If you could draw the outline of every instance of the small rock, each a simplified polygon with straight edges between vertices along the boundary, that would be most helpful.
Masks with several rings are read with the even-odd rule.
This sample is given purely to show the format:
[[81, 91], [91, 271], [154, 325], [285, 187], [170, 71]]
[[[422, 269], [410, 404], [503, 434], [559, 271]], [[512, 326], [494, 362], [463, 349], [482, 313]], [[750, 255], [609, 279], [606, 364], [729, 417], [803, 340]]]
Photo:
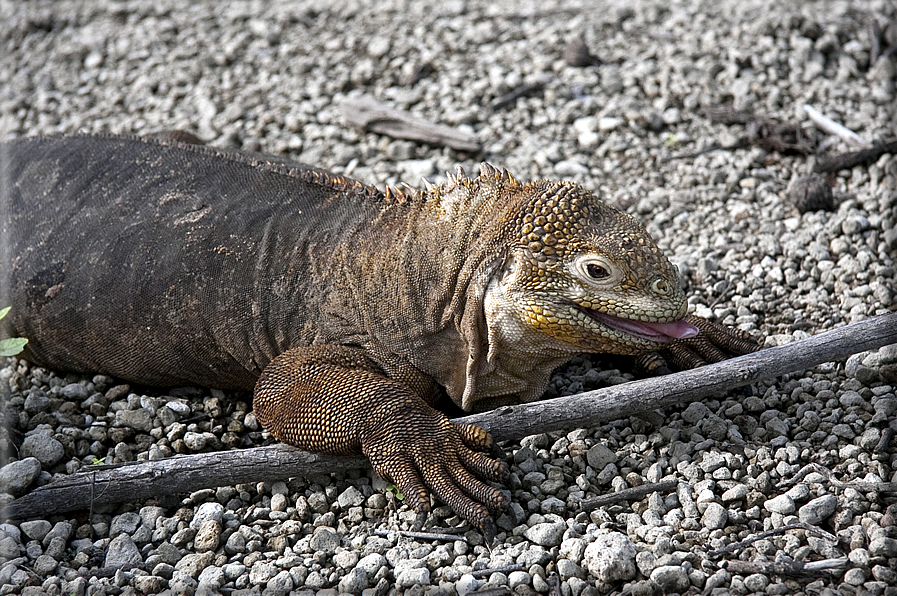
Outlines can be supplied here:
[[42, 541], [52, 527], [49, 521], [43, 520], [35, 520], [31, 521], [26, 521], [21, 523], [20, 526], [21, 531], [25, 533], [25, 535], [34, 540]]
[[425, 567], [403, 569], [396, 577], [396, 586], [402, 588], [407, 588], [416, 585], [421, 585], [423, 586], [430, 585], [430, 571]]
[[569, 41], [565, 46], [563, 52], [563, 58], [566, 64], [573, 67], [584, 67], [600, 63], [599, 59], [591, 54], [589, 49], [585, 42], [580, 39]]
[[660, 587], [664, 593], [681, 593], [688, 589], [690, 585], [690, 581], [686, 572], [680, 565], [664, 565], [655, 568], [651, 573], [650, 579]]
[[139, 550], [130, 535], [123, 533], [115, 537], [109, 544], [106, 554], [104, 565], [106, 567], [120, 568], [126, 566], [134, 566], [143, 563], [143, 559]]
[[138, 409], [134, 410], [118, 410], [115, 414], [115, 426], [119, 426], [131, 428], [138, 432], [149, 433], [153, 427], [153, 418], [150, 412], [145, 409]]
[[831, 494], [827, 494], [812, 500], [801, 507], [798, 511], [798, 516], [801, 522], [814, 525], [819, 523], [831, 516], [836, 510], [838, 503], [837, 497]]
[[217, 548], [220, 540], [221, 530], [221, 524], [213, 519], [208, 519], [199, 529], [194, 539], [194, 547], [197, 552], [213, 551]]
[[869, 553], [874, 557], [876, 556], [891, 557], [897, 557], [897, 539], [892, 538], [885, 536], [878, 536], [870, 541], [868, 549]]
[[784, 494], [775, 497], [764, 502], [763, 506], [768, 511], [775, 513], [779, 513], [783, 515], [788, 515], [794, 512], [796, 508], [794, 500], [788, 494]]
[[28, 457], [18, 461], [10, 463], [0, 469], [0, 492], [10, 493], [14, 496], [22, 496], [27, 490], [40, 474], [41, 470], [41, 463], [36, 457]]
[[789, 185], [788, 192], [789, 199], [801, 214], [819, 210], [830, 211], [834, 209], [834, 200], [831, 186], [823, 175], [816, 173], [812, 173], [798, 178]]
[[65, 453], [63, 445], [57, 440], [47, 433], [36, 433], [26, 437], [21, 446], [20, 451], [21, 455], [26, 458], [33, 457], [37, 459], [43, 467], [48, 469], [53, 467], [64, 457]]
[[702, 517], [702, 524], [709, 530], [723, 529], [728, 521], [728, 512], [722, 505], [713, 502], [708, 504]]
[[337, 497], [337, 501], [343, 510], [362, 505], [365, 501], [363, 494], [358, 489], [353, 486], [350, 486]]
[[201, 504], [197, 509], [190, 523], [191, 528], [198, 530], [208, 521], [215, 521], [220, 524], [223, 518], [224, 510], [224, 506], [217, 502], [207, 502]]
[[602, 470], [609, 464], [615, 463], [618, 459], [617, 454], [602, 443], [597, 443], [587, 451], [586, 458], [588, 465], [597, 470]]
[[360, 567], [355, 567], [348, 572], [343, 578], [341, 578], [338, 585], [339, 591], [352, 594], [357, 594], [368, 587], [369, 583], [367, 571]]
[[465, 574], [455, 583], [455, 589], [458, 595], [459, 596], [466, 596], [477, 591], [482, 583], [470, 574]]
[[573, 176], [586, 174], [590, 173], [588, 167], [574, 160], [560, 160], [554, 166], [554, 170], [557, 175], [562, 176]]
[[324, 526], [319, 526], [315, 531], [309, 543], [310, 547], [315, 551], [324, 552], [330, 554], [334, 553], [340, 542], [340, 537], [331, 528]]
[[557, 522], [548, 522], [535, 524], [529, 528], [524, 532], [524, 536], [532, 542], [545, 547], [558, 546], [562, 542], [563, 535], [567, 528], [563, 521]]
[[588, 545], [585, 550], [583, 562], [591, 574], [603, 582], [610, 583], [615, 581], [632, 579], [636, 573], [636, 566], [635, 562], [636, 550], [634, 543], [624, 534], [617, 532], [610, 533], [598, 536], [595, 541]]

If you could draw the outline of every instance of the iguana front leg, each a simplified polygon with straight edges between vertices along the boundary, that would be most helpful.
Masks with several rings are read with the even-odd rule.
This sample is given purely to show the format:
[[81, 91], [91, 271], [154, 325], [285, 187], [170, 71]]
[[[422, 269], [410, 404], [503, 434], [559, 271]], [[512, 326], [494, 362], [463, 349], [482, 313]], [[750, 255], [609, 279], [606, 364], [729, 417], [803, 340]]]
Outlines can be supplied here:
[[507, 482], [508, 466], [472, 449], [486, 450], [492, 446], [491, 436], [483, 429], [470, 425], [456, 425], [407, 385], [386, 376], [381, 368], [360, 349], [324, 345], [290, 350], [277, 357], [266, 367], [257, 383], [254, 398], [254, 410], [262, 425], [281, 441], [312, 451], [343, 455], [365, 453], [378, 474], [397, 485], [410, 505], [418, 512], [430, 511], [430, 501], [428, 489], [460, 515], [485, 531], [491, 524], [491, 514], [507, 506], [506, 496], [482, 480]]
[[664, 374], [670, 372], [667, 363], [680, 370], [700, 367], [709, 363], [719, 362], [728, 358], [755, 352], [761, 347], [750, 335], [741, 330], [723, 325], [692, 315], [687, 315], [684, 320], [698, 328], [699, 333], [693, 338], [673, 340], [661, 351], [644, 354], [637, 359], [637, 363], [640, 367], [653, 374]]

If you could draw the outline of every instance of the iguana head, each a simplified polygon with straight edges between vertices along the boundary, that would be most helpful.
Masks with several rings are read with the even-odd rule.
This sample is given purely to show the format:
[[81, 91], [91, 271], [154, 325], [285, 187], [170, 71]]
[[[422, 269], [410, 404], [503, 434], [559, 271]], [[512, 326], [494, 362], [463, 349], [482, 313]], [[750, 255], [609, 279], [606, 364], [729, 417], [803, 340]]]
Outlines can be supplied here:
[[[505, 189], [516, 196], [514, 213], [509, 219], [511, 244], [509, 257], [489, 291], [500, 293], [501, 310], [512, 310], [522, 329], [533, 330], [571, 345], [571, 351], [635, 354], [658, 349], [673, 339], [690, 337], [698, 333], [696, 328], [682, 320], [687, 307], [677, 270], [662, 253], [644, 227], [633, 217], [609, 206], [581, 186], [568, 182], [539, 181], [521, 185], [509, 177]], [[495, 171], [486, 166], [480, 178]]]

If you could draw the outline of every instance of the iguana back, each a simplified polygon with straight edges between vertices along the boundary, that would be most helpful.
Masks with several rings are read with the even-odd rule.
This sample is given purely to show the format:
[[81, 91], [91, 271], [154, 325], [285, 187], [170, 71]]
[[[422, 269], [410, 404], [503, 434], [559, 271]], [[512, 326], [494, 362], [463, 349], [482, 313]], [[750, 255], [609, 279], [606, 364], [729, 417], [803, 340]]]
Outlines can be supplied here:
[[309, 309], [318, 308], [326, 298], [331, 271], [327, 257], [349, 235], [365, 229], [379, 208], [371, 188], [334, 178], [313, 169], [290, 168], [200, 146], [132, 138], [87, 136], [65, 139], [41, 138], [16, 141], [4, 147], [5, 199], [4, 237], [10, 248], [10, 282], [0, 303], [13, 305], [10, 318], [15, 333], [29, 338], [27, 358], [62, 369], [87, 373], [103, 372], [150, 385], [199, 384], [212, 387], [250, 390], [269, 361], [288, 348], [323, 340], [320, 329], [308, 326]]

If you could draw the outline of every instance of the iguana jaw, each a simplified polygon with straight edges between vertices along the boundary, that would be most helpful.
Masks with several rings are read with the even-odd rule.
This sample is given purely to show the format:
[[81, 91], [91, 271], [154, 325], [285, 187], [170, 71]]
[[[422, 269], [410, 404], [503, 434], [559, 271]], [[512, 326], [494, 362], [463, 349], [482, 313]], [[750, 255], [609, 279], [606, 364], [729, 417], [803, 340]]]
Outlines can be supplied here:
[[675, 339], [684, 339], [696, 336], [699, 332], [696, 327], [682, 320], [665, 323], [659, 322], [646, 322], [618, 317], [577, 305], [576, 308], [592, 319], [613, 330], [630, 336], [653, 342], [666, 343]]

